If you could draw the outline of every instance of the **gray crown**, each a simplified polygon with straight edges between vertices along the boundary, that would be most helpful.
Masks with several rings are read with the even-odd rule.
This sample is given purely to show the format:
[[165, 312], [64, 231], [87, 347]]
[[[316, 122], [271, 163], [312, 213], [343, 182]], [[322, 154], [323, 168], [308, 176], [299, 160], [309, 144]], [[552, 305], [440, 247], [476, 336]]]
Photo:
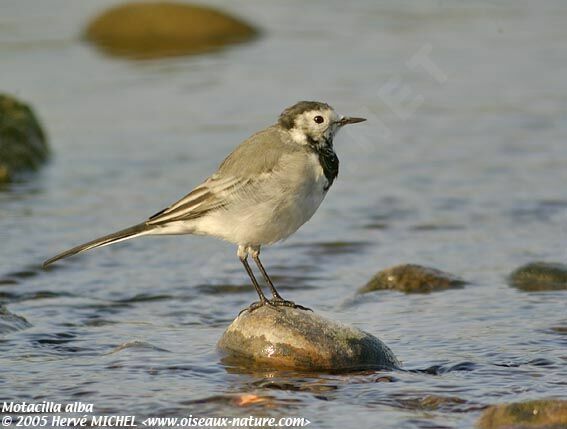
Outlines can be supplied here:
[[307, 111], [333, 109], [328, 104], [320, 102], [312, 101], [300, 101], [292, 106], [285, 109], [281, 114], [278, 121], [279, 125], [286, 129], [290, 129], [294, 127], [295, 118], [303, 113]]

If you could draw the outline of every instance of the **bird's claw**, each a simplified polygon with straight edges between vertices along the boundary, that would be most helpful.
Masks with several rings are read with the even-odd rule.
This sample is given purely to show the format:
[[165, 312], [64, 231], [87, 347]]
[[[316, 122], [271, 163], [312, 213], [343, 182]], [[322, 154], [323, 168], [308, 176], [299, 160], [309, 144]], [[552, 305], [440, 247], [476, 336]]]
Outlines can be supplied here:
[[272, 306], [277, 307], [287, 307], [308, 311], [313, 311], [313, 310], [309, 308], [295, 303], [295, 302], [279, 298], [275, 298], [269, 301], [268, 301]]
[[264, 301], [258, 301], [254, 302], [247, 307], [243, 309], [239, 312], [239, 317], [243, 312], [247, 311], [250, 312], [250, 313], [259, 308], [265, 305], [270, 305], [270, 301], [266, 300]]
[[250, 312], [250, 313], [257, 309], [266, 305], [275, 309], [279, 307], [286, 307], [308, 311], [314, 312], [312, 309], [298, 304], [292, 301], [282, 299], [274, 298], [274, 299], [262, 301], [258, 301], [251, 304], [246, 308], [240, 311], [239, 315], [246, 311]]

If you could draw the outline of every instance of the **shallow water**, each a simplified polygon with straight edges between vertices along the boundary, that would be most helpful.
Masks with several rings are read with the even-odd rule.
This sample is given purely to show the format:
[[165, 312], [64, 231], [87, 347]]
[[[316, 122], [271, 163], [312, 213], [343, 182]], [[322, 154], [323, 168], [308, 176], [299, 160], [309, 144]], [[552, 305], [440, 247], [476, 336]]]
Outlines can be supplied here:
[[[146, 62], [109, 58], [80, 41], [78, 34], [87, 20], [113, 1], [5, 1], [0, 15], [0, 88], [32, 104], [45, 125], [55, 154], [51, 164], [37, 175], [0, 190], [0, 302], [14, 315], [2, 317], [0, 344], [0, 401], [91, 401], [98, 413], [150, 416], [299, 416], [308, 418], [314, 427], [338, 428], [346, 426], [395, 428], [472, 427], [482, 408], [493, 403], [566, 396], [566, 294], [560, 291], [527, 293], [508, 287], [505, 276], [520, 264], [535, 260], [566, 262], [567, 221], [567, 96], [564, 91], [567, 68], [567, 6], [562, 2], [398, 2], [213, 2], [262, 25], [265, 35], [256, 42], [201, 56]], [[238, 142], [271, 122], [282, 109], [300, 99], [324, 99], [342, 113], [368, 117], [368, 122], [345, 130], [335, 141], [342, 168], [338, 179], [315, 217], [287, 242], [263, 250], [264, 261], [284, 296], [375, 334], [393, 349], [408, 371], [337, 374], [260, 373], [222, 364], [214, 344], [238, 311], [255, 298], [231, 246], [208, 238], [183, 237], [143, 238], [73, 258], [45, 273], [38, 267], [44, 259], [68, 247], [137, 222], [179, 198], [206, 177]], [[378, 291], [358, 298], [355, 293], [377, 270], [399, 263], [418, 263], [449, 271], [473, 283], [463, 289], [420, 295]], [[388, 106], [388, 85], [396, 81], [408, 87], [423, 103], [397, 112]], [[429, 48], [438, 73], [409, 67], [416, 54]], [[262, 399], [249, 406], [239, 405], [242, 394], [256, 394]]]

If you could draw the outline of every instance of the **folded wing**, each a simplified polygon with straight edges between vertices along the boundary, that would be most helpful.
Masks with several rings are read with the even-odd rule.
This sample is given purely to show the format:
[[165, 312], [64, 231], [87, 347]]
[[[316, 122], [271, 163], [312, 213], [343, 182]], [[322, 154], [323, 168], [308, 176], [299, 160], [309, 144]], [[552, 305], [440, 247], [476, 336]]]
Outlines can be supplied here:
[[157, 213], [150, 217], [146, 224], [155, 225], [171, 222], [195, 219], [200, 217], [211, 211], [223, 208], [229, 205], [235, 200], [246, 185], [248, 181], [240, 177], [222, 177], [218, 175], [213, 175], [202, 184], [197, 187], [184, 197], [167, 208]]
[[249, 198], [253, 200], [260, 197], [256, 193], [258, 184], [269, 177], [271, 172], [278, 168], [283, 155], [301, 150], [297, 145], [284, 141], [280, 130], [276, 127], [270, 127], [253, 135], [231, 153], [223, 162], [216, 173], [180, 200], [149, 218], [146, 224], [151, 225], [157, 225], [169, 222], [189, 220], [198, 218], [213, 210], [225, 208], [242, 198]]

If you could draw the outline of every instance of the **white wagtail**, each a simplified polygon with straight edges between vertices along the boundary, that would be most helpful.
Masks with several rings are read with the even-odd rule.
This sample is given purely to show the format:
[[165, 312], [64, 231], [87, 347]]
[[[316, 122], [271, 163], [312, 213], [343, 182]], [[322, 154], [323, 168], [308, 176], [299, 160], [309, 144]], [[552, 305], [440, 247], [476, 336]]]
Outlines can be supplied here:
[[[333, 137], [343, 125], [366, 121], [362, 118], [339, 116], [329, 104], [311, 101], [301, 101], [283, 111], [277, 123], [253, 135], [239, 146], [225, 159], [216, 172], [179, 201], [152, 216], [144, 222], [75, 247], [44, 262], [44, 267], [60, 259], [88, 250], [144, 235], [179, 234], [194, 234], [214, 236], [238, 245], [237, 254], [251, 280], [260, 300], [250, 306], [250, 311], [263, 305], [301, 307], [290, 301], [284, 300], [277, 291], [259, 259], [260, 247], [285, 239], [311, 218], [321, 203], [338, 174], [339, 162], [333, 147]], [[268, 300], [261, 289], [247, 260], [249, 255], [254, 260], [271, 291], [273, 298]]]

